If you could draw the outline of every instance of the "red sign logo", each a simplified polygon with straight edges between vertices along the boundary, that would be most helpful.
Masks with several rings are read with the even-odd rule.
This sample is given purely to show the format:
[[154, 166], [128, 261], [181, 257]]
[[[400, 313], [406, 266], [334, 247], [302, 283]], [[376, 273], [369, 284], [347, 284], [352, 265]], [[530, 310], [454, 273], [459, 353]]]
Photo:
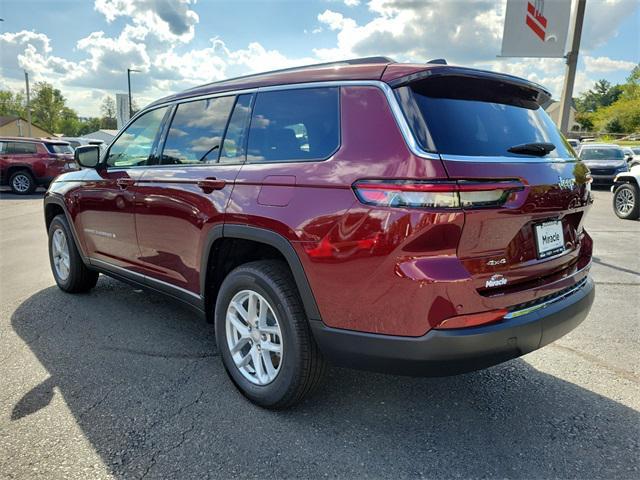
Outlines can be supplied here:
[[526, 25], [543, 41], [545, 41], [546, 34], [547, 20], [543, 13], [544, 1], [539, 0], [534, 3], [530, 2], [527, 3]]

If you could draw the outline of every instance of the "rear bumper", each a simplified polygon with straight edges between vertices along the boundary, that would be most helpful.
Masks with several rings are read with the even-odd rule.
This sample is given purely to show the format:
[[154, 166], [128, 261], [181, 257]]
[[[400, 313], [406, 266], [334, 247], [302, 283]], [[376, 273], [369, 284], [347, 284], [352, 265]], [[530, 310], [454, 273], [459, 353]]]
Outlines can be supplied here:
[[331, 328], [319, 321], [310, 321], [316, 341], [324, 355], [336, 365], [404, 375], [441, 376], [462, 373], [488, 367], [528, 353], [556, 340], [575, 328], [586, 318], [595, 297], [595, 286], [590, 277], [583, 284], [569, 295], [532, 312], [491, 325], [452, 330], [431, 330], [422, 337], [405, 337], [374, 334]]

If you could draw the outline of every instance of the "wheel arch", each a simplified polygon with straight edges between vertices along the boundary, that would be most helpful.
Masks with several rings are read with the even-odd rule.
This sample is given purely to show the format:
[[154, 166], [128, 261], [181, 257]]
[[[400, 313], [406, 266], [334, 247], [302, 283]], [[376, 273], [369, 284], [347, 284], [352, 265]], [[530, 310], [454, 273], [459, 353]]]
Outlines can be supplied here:
[[313, 293], [301, 262], [291, 243], [282, 235], [267, 229], [245, 225], [226, 224], [213, 227], [208, 234], [205, 242], [201, 261], [200, 280], [200, 290], [206, 302], [207, 314], [211, 312], [215, 301], [212, 297], [218, 294], [215, 285], [211, 291], [211, 285], [215, 283], [215, 270], [220, 259], [216, 258], [219, 254], [220, 246], [234, 240], [250, 242], [263, 246], [270, 258], [281, 258], [287, 263], [297, 287], [307, 316], [309, 320], [321, 320], [320, 314]]
[[65, 216], [73, 237], [76, 246], [85, 265], [89, 265], [90, 263], [84, 250], [83, 245], [76, 231], [75, 226], [68, 211], [67, 207], [63, 198], [55, 194], [48, 193], [44, 199], [44, 216], [46, 229], [48, 230], [52, 221], [57, 215], [62, 214]]

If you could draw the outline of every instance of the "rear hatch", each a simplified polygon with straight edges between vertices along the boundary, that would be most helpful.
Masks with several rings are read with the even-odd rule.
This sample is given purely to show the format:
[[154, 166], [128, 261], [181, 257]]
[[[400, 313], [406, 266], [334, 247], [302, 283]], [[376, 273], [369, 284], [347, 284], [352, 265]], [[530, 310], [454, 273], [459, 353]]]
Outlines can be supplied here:
[[[424, 150], [439, 154], [450, 178], [458, 182], [461, 202], [465, 213], [464, 226], [457, 254], [472, 277], [475, 288], [482, 295], [491, 297], [539, 287], [565, 277], [580, 268], [581, 255], [590, 255], [590, 240], [585, 240], [582, 225], [585, 210], [591, 202], [588, 168], [577, 159], [572, 149], [540, 105], [549, 95], [537, 85], [513, 77], [445, 66], [441, 71], [431, 70], [395, 83], [395, 91], [416, 138]], [[581, 251], [582, 243], [588, 243], [589, 252]]]

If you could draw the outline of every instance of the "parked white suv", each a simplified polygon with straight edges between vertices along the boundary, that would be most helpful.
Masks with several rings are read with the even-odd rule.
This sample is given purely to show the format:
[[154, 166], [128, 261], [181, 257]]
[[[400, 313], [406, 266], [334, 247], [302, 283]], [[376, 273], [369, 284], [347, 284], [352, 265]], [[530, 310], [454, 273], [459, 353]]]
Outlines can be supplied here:
[[627, 172], [619, 173], [614, 179], [614, 183], [610, 190], [614, 193], [613, 200], [613, 207], [616, 214], [619, 218], [626, 219], [638, 219], [640, 215], [640, 165], [635, 165]]

